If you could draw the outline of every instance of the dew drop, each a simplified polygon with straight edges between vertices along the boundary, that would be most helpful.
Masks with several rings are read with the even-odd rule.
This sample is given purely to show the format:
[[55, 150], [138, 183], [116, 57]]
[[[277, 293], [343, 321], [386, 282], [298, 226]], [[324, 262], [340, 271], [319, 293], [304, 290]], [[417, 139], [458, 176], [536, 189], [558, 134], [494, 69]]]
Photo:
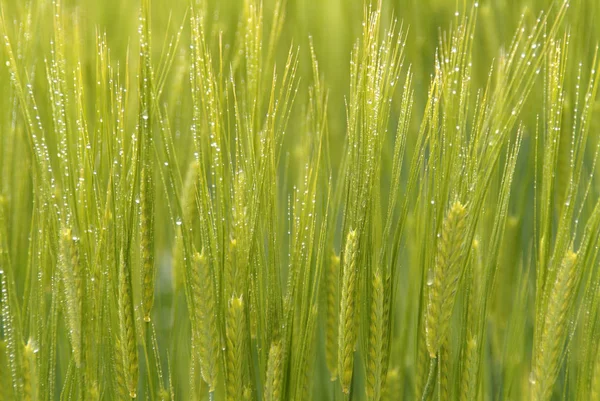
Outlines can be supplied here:
[[529, 382], [532, 384], [536, 384], [536, 376], [534, 371], [531, 371], [530, 375], [529, 376]]
[[426, 282], [427, 286], [429, 286], [433, 285], [434, 280], [434, 276], [433, 269], [429, 269], [427, 273], [427, 278]]

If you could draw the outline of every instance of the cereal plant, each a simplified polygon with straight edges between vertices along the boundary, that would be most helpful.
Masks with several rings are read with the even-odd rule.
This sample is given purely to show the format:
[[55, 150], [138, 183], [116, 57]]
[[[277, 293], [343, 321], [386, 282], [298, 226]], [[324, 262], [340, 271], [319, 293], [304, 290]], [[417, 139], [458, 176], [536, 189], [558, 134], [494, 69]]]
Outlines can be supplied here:
[[199, 401], [396, 401], [600, 400], [600, 94], [600, 3], [596, 0], [94, 0], [0, 0], [0, 401], [100, 400]]

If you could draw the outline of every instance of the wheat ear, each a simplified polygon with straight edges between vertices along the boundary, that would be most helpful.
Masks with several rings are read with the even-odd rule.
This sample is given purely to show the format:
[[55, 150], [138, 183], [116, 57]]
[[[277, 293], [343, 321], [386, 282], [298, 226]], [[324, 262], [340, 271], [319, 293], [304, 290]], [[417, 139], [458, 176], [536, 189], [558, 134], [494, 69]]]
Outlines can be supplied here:
[[120, 338], [122, 349], [123, 364], [125, 376], [125, 382], [131, 398], [135, 398], [136, 396], [139, 371], [136, 334], [132, 294], [131, 278], [129, 269], [124, 256], [123, 252], [121, 252], [120, 260], [119, 279], [119, 294], [118, 298], [119, 308], [120, 334]]
[[191, 279], [196, 336], [193, 337], [198, 341], [199, 356], [202, 376], [204, 380], [209, 386], [209, 391], [213, 392], [215, 389], [218, 371], [219, 347], [219, 341], [216, 317], [216, 300], [215, 291], [212, 278], [207, 260], [204, 254], [195, 252], [193, 259], [194, 270], [192, 272]]
[[435, 358], [446, 335], [452, 312], [456, 293], [461, 273], [462, 248], [466, 217], [466, 209], [458, 200], [451, 207], [443, 223], [441, 237], [438, 242], [434, 272], [433, 282], [429, 292], [429, 300], [426, 315], [426, 332], [427, 348], [431, 358]]
[[464, 352], [464, 365], [462, 370], [462, 374], [460, 386], [460, 401], [468, 401], [473, 400], [475, 396], [476, 386], [477, 365], [478, 351], [477, 338], [473, 336], [468, 339]]
[[265, 387], [265, 392], [264, 401], [281, 401], [282, 372], [282, 348], [281, 341], [276, 341], [271, 346], [269, 352], [267, 366], [267, 373]]
[[67, 324], [76, 365], [79, 368], [81, 360], [81, 343], [82, 299], [82, 286], [80, 273], [79, 258], [76, 241], [73, 237], [72, 233], [70, 229], [62, 229], [60, 244], [59, 268], [64, 286], [65, 298], [65, 312]]
[[228, 305], [226, 321], [226, 338], [227, 342], [226, 349], [226, 362], [227, 366], [226, 385], [227, 401], [238, 401], [242, 399], [244, 395], [243, 374], [244, 335], [245, 327], [244, 305], [243, 298], [234, 296], [230, 300]]
[[141, 205], [140, 230], [141, 234], [140, 245], [141, 253], [142, 295], [142, 305], [144, 321], [150, 322], [150, 316], [154, 300], [154, 290], [156, 273], [154, 263], [154, 191], [151, 167], [149, 165], [142, 167], [141, 192]]
[[349, 393], [350, 385], [352, 380], [354, 359], [354, 351], [356, 340], [356, 326], [355, 309], [356, 287], [356, 268], [358, 252], [358, 240], [356, 231], [352, 230], [347, 235], [344, 253], [344, 262], [342, 276], [342, 292], [340, 309], [339, 330], [338, 372], [340, 378], [342, 389], [345, 394]]
[[372, 283], [372, 293], [369, 334], [367, 361], [367, 375], [366, 392], [368, 400], [375, 401], [379, 401], [381, 396], [381, 392], [383, 368], [384, 324], [385, 326], [384, 307], [384, 288], [380, 268], [375, 271]]
[[532, 382], [533, 400], [538, 401], [545, 401], [551, 398], [553, 386], [557, 376], [562, 348], [566, 337], [567, 321], [574, 297], [576, 278], [576, 266], [577, 254], [569, 250], [562, 261], [554, 283], [549, 289], [547, 308], [539, 346], [536, 349], [537, 353], [535, 362], [534, 375]]
[[332, 381], [337, 380], [338, 326], [338, 296], [339, 280], [340, 258], [338, 255], [332, 255], [327, 276], [326, 313], [326, 335], [325, 339], [326, 343], [326, 362], [330, 372]]

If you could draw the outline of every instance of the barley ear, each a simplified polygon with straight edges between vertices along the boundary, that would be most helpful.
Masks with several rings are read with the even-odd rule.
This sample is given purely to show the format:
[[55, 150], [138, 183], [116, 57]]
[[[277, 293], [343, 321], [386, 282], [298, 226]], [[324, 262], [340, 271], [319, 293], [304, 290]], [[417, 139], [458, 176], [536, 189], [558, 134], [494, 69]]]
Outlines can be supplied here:
[[61, 233], [59, 255], [59, 269], [64, 287], [65, 299], [65, 311], [67, 327], [68, 327], [76, 366], [79, 367], [81, 362], [81, 343], [82, 285], [80, 273], [79, 258], [76, 241], [74, 238], [70, 229], [63, 229]]
[[24, 345], [23, 349], [22, 358], [22, 366], [23, 388], [23, 401], [29, 401], [37, 399], [35, 392], [36, 386], [36, 375], [35, 350], [30, 340], [28, 343]]
[[218, 330], [216, 318], [216, 297], [212, 277], [208, 263], [204, 253], [195, 252], [193, 259], [193, 264], [194, 268], [191, 275], [191, 287], [193, 300], [194, 318], [194, 323], [196, 334], [194, 338], [198, 343], [199, 356], [202, 376], [204, 380], [209, 386], [209, 391], [213, 392], [215, 389], [218, 371], [219, 349], [219, 343]]
[[226, 320], [226, 363], [227, 367], [226, 382], [227, 401], [238, 401], [242, 399], [244, 395], [243, 374], [244, 337], [245, 325], [244, 307], [243, 298], [234, 296], [230, 300], [228, 304]]
[[351, 230], [347, 235], [343, 258], [344, 260], [342, 275], [342, 292], [340, 308], [340, 316], [338, 328], [339, 334], [338, 349], [338, 371], [343, 392], [348, 395], [353, 374], [354, 356], [354, 351], [356, 340], [356, 319], [355, 315], [356, 281], [356, 268], [358, 252], [358, 240], [356, 230]]
[[446, 335], [453, 309], [457, 289], [462, 271], [462, 248], [466, 218], [466, 209], [458, 200], [451, 207], [443, 223], [441, 237], [438, 241], [433, 280], [429, 293], [429, 300], [426, 312], [426, 338], [428, 351], [431, 358], [435, 358]]
[[467, 401], [475, 399], [476, 386], [477, 380], [476, 376], [477, 372], [476, 366], [477, 366], [478, 351], [477, 338], [473, 336], [468, 339], [464, 352], [462, 373], [460, 387], [460, 401]]
[[154, 259], [154, 193], [152, 173], [150, 166], [147, 165], [142, 168], [141, 191], [141, 205], [140, 230], [141, 234], [140, 245], [141, 253], [142, 295], [142, 302], [144, 321], [150, 322], [150, 316], [154, 301], [155, 272]]
[[115, 335], [114, 347], [115, 351], [114, 362], [114, 375], [116, 390], [117, 399], [126, 399], [129, 395], [129, 391], [127, 388], [125, 368], [124, 364], [125, 360], [122, 344], [119, 335]]
[[367, 361], [366, 392], [368, 400], [375, 401], [379, 401], [381, 397], [381, 393], [383, 369], [384, 325], [385, 325], [384, 308], [384, 288], [382, 279], [381, 270], [377, 269], [374, 275], [372, 285], [372, 293], [370, 317], [369, 335]]
[[335, 381], [337, 377], [338, 329], [338, 295], [339, 281], [340, 259], [339, 255], [332, 255], [327, 276], [326, 277], [327, 282], [326, 307], [326, 335], [325, 339], [326, 343], [326, 360], [331, 376], [331, 380]]
[[119, 275], [119, 292], [118, 296], [120, 329], [120, 338], [122, 349], [123, 364], [127, 389], [131, 398], [135, 398], [136, 396], [139, 371], [136, 334], [134, 313], [132, 295], [131, 278], [129, 269], [122, 251], [121, 251]]
[[276, 341], [271, 346], [269, 352], [267, 366], [267, 373], [265, 386], [264, 401], [281, 401], [282, 372], [282, 348], [281, 341]]
[[577, 271], [576, 266], [577, 254], [569, 250], [563, 259], [556, 276], [555, 282], [549, 288], [547, 307], [540, 342], [536, 349], [534, 375], [532, 382], [533, 400], [538, 401], [545, 401], [551, 398], [554, 385], [558, 374], [559, 364], [563, 346], [566, 339], [569, 314], [574, 300]]

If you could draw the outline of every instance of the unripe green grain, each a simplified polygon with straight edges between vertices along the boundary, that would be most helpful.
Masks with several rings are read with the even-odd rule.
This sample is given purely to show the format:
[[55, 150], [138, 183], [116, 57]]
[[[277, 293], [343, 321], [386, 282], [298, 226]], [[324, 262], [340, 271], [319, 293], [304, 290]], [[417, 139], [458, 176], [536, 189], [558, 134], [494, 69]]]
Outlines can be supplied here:
[[280, 340], [272, 344], [269, 351], [267, 366], [267, 372], [265, 388], [265, 401], [280, 401], [282, 394], [282, 375], [283, 371], [282, 362], [282, 346]]
[[476, 386], [477, 364], [478, 352], [477, 337], [470, 337], [467, 342], [464, 352], [462, 374], [460, 386], [460, 401], [469, 401], [475, 399]]
[[332, 255], [329, 265], [329, 269], [326, 278], [327, 285], [326, 288], [327, 293], [326, 298], [327, 305], [326, 310], [326, 360], [331, 376], [332, 381], [337, 379], [338, 327], [338, 320], [339, 316], [338, 307], [339, 303], [338, 296], [339, 281], [340, 259], [339, 255]]
[[356, 313], [355, 309], [356, 289], [356, 269], [358, 254], [358, 238], [355, 230], [350, 230], [347, 236], [344, 253], [344, 262], [342, 274], [342, 292], [340, 308], [340, 316], [338, 330], [339, 339], [338, 344], [339, 348], [338, 353], [338, 371], [343, 392], [349, 394], [350, 386], [352, 380], [354, 363], [354, 354], [356, 339]]
[[458, 200], [451, 207], [443, 223], [441, 237], [438, 241], [437, 251], [432, 285], [429, 291], [429, 300], [426, 313], [426, 330], [427, 348], [431, 359], [435, 358], [447, 333], [454, 304], [456, 292], [462, 271], [462, 245], [466, 219], [466, 209]]
[[369, 335], [367, 361], [366, 388], [367, 400], [380, 401], [382, 384], [383, 366], [384, 326], [386, 321], [384, 314], [384, 288], [380, 270], [376, 269], [372, 282], [372, 288]]
[[142, 288], [142, 302], [144, 321], [150, 322], [151, 318], [150, 316], [154, 300], [154, 289], [156, 273], [154, 263], [154, 187], [151, 167], [147, 165], [142, 168], [141, 189], [141, 197], [140, 204], [141, 208], [140, 223], [140, 235]]
[[67, 327], [68, 327], [76, 366], [80, 367], [81, 359], [81, 332], [82, 310], [82, 285], [80, 273], [79, 256], [76, 240], [74, 239], [70, 229], [63, 229], [60, 240], [59, 270], [64, 288], [65, 300], [65, 311]]
[[131, 398], [135, 398], [137, 393], [137, 389], [139, 370], [136, 333], [130, 274], [129, 268], [122, 251], [120, 257], [118, 302], [119, 306], [120, 338], [122, 349], [123, 364], [125, 376], [125, 382]]
[[23, 400], [28, 401], [37, 400], [36, 385], [37, 378], [36, 365], [36, 351], [30, 340], [23, 348], [21, 369], [22, 367], [23, 387]]
[[540, 342], [536, 347], [536, 352], [534, 364], [534, 375], [532, 379], [532, 400], [539, 401], [548, 401], [551, 397], [553, 388], [558, 372], [560, 359], [567, 333], [567, 325], [575, 294], [575, 287], [577, 275], [576, 263], [578, 254], [569, 250], [562, 261], [553, 284], [549, 287], [547, 307]]
[[243, 370], [244, 366], [244, 352], [245, 326], [244, 305], [243, 298], [234, 296], [230, 300], [227, 307], [226, 328], [226, 363], [227, 367], [226, 382], [226, 392], [228, 401], [238, 401], [244, 398]]
[[194, 338], [198, 343], [199, 357], [202, 377], [208, 385], [210, 393], [215, 390], [217, 382], [219, 354], [219, 339], [216, 315], [216, 299], [212, 276], [208, 262], [204, 254], [196, 252], [193, 257], [193, 269], [191, 273], [191, 286], [194, 305], [194, 327], [196, 331]]

